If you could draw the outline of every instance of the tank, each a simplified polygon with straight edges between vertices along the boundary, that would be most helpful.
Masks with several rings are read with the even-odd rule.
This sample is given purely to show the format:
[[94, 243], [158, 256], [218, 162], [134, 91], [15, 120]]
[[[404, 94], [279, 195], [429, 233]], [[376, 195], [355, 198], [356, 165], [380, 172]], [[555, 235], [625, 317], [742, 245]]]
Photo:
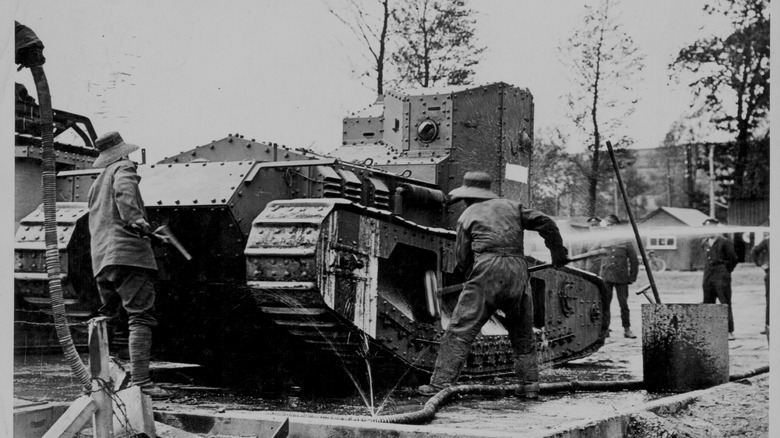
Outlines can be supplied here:
[[[14, 299], [15, 307], [14, 343], [16, 348], [39, 349], [60, 348], [53, 327], [47, 325], [51, 320], [51, 311], [45, 271], [45, 251], [42, 211], [36, 209], [42, 202], [42, 160], [40, 109], [38, 104], [23, 84], [16, 83], [15, 88], [15, 227], [16, 231]], [[99, 297], [80, 292], [90, 290], [91, 278], [73, 274], [81, 271], [90, 264], [89, 254], [71, 245], [76, 241], [89, 238], [89, 231], [82, 229], [76, 230], [75, 224], [88, 213], [84, 205], [63, 203], [59, 205], [58, 214], [62, 274], [64, 279], [63, 292], [72, 320], [79, 322], [87, 321], [93, 307], [99, 305]], [[77, 170], [90, 169], [98, 154], [93, 144], [97, 136], [89, 117], [56, 109], [53, 112], [54, 147], [57, 170]], [[78, 338], [86, 340], [86, 327], [76, 324], [72, 328]], [[22, 227], [20, 223], [26, 215], [28, 218]]]
[[[140, 165], [141, 189], [152, 226], [168, 225], [193, 257], [189, 262], [171, 247], [154, 247], [159, 269], [157, 311], [161, 324], [155, 335], [155, 358], [204, 364], [223, 380], [244, 386], [254, 382], [297, 380], [304, 375], [322, 379], [331, 366], [351, 374], [391, 382], [432, 372], [440, 341], [458, 294], [433, 295], [425, 292], [426, 271], [444, 288], [465, 281], [455, 273], [454, 226], [464, 206], [447, 203], [446, 193], [460, 185], [465, 172], [480, 169], [492, 174], [499, 195], [527, 203], [533, 127], [533, 97], [528, 90], [501, 83], [484, 85], [389, 92], [366, 108], [343, 119], [343, 143], [327, 156], [232, 134], [149, 165]], [[601, 307], [604, 285], [598, 276], [569, 267], [535, 271], [530, 278], [534, 300], [534, 324], [541, 365], [552, 365], [587, 356], [604, 344]], [[100, 170], [74, 169], [58, 172], [58, 221], [63, 234], [63, 258], [84, 260], [89, 255], [86, 203], [87, 191]], [[37, 210], [23, 219], [16, 234], [16, 284], [23, 298], [46, 294], [41, 218]], [[511, 347], [499, 315], [487, 323], [473, 345], [462, 375], [475, 378], [512, 375]], [[95, 288], [89, 263], [82, 263], [67, 273], [73, 291], [68, 312], [94, 311]]]

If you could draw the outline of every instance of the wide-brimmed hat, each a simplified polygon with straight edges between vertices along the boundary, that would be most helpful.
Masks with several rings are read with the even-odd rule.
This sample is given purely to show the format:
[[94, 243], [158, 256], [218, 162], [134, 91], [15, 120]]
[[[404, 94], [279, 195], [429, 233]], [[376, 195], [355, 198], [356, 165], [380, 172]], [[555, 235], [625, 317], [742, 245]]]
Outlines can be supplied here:
[[499, 196], [490, 190], [492, 181], [490, 175], [485, 172], [476, 171], [474, 172], [467, 172], [464, 176], [463, 181], [463, 185], [449, 192], [450, 202], [454, 202], [461, 199], [492, 199]]
[[93, 167], [98, 168], [105, 167], [123, 157], [139, 149], [139, 146], [133, 144], [125, 143], [120, 134], [116, 130], [105, 134], [96, 140], [95, 144], [97, 149], [100, 153], [98, 157], [93, 164]]

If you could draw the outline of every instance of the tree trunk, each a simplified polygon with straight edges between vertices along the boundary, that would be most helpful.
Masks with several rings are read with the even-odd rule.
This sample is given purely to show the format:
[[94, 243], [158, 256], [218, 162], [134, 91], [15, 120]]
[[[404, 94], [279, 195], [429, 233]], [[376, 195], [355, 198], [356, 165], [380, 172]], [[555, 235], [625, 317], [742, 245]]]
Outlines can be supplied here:
[[383, 24], [379, 42], [379, 53], [377, 61], [377, 95], [383, 95], [384, 69], [384, 65], [389, 16], [389, 11], [388, 4], [389, 0], [382, 0], [383, 8]]

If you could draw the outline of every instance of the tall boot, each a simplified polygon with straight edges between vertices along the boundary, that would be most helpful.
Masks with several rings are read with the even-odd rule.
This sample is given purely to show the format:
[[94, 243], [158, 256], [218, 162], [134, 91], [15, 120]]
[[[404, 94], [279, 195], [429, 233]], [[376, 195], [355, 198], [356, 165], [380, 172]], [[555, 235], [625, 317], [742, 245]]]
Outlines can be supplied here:
[[423, 395], [432, 395], [447, 387], [454, 385], [457, 380], [463, 366], [470, 350], [470, 341], [449, 333], [445, 333], [440, 345], [439, 351], [435, 365], [434, 371], [431, 377], [430, 384], [420, 386], [417, 392]]
[[133, 383], [140, 386], [151, 382], [149, 370], [150, 353], [152, 340], [152, 330], [150, 326], [139, 324], [131, 324], [129, 328], [129, 340], [130, 366]]
[[152, 397], [153, 400], [166, 400], [174, 395], [170, 392], [161, 388], [152, 382], [149, 370], [150, 354], [152, 339], [152, 330], [150, 326], [139, 324], [131, 324], [129, 339], [130, 364], [132, 379], [132, 384], [140, 387], [142, 392]]
[[514, 366], [514, 370], [521, 382], [521, 390], [517, 392], [518, 396], [522, 395], [527, 399], [537, 399], [539, 391], [539, 378], [538, 359], [535, 351], [527, 354], [515, 355]]

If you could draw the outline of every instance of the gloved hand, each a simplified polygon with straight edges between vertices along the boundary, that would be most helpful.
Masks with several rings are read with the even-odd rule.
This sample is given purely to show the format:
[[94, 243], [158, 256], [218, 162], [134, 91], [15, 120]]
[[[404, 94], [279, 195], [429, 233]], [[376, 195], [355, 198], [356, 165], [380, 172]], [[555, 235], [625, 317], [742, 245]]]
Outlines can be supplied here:
[[139, 218], [132, 223], [130, 227], [141, 235], [147, 235], [150, 233], [151, 227], [149, 223], [143, 218]]
[[571, 261], [568, 256], [567, 252], [564, 248], [562, 251], [555, 251], [551, 253], [552, 259], [552, 264], [554, 268], [561, 268], [567, 264]]

